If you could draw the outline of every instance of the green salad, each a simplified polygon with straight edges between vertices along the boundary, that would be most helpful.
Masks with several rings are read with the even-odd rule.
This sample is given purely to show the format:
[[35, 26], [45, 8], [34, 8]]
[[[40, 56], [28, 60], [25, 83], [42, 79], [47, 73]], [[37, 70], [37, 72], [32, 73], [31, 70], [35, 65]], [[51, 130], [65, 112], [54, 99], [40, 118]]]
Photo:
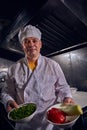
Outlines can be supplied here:
[[22, 107], [17, 108], [10, 112], [10, 113], [9, 117], [13, 119], [14, 120], [19, 120], [29, 116], [34, 112], [35, 112], [36, 108], [36, 105], [32, 103], [29, 103], [29, 104], [21, 106]]

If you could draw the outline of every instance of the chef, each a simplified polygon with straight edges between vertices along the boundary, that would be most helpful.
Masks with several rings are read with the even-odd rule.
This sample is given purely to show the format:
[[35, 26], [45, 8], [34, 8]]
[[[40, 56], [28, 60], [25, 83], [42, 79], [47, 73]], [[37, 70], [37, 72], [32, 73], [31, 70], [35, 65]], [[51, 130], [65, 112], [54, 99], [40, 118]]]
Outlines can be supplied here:
[[20, 30], [18, 35], [19, 41], [23, 49], [25, 56], [25, 57], [21, 59], [9, 67], [7, 76], [6, 83], [3, 89], [1, 94], [2, 100], [3, 103], [7, 112], [9, 112], [13, 107], [17, 108], [19, 104], [30, 102], [36, 103], [37, 107], [37, 111], [36, 114], [30, 122], [22, 123], [16, 123], [15, 128], [15, 130], [53, 130], [53, 125], [48, 123], [45, 115], [47, 108], [56, 103], [57, 103], [58, 99], [61, 99], [61, 102], [68, 103], [74, 103], [74, 101], [71, 94], [70, 88], [66, 80], [62, 70], [58, 63], [49, 58], [42, 56], [40, 52], [42, 47], [42, 43], [41, 38], [42, 34], [40, 30], [36, 27], [31, 25], [27, 25], [27, 26], [23, 28]]

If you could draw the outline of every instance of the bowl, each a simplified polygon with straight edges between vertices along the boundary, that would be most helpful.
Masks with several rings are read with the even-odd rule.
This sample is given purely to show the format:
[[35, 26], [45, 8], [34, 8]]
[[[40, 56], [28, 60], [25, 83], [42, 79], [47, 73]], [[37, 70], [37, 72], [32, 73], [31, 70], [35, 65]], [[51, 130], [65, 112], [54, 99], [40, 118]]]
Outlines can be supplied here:
[[17, 108], [13, 108], [8, 114], [8, 119], [12, 121], [22, 123], [23, 122], [27, 122], [31, 120], [34, 116], [36, 112], [37, 108], [36, 104], [34, 103], [27, 103], [19, 105], [19, 107]]
[[66, 119], [64, 123], [55, 123], [49, 120], [47, 116], [48, 111], [52, 109], [53, 108], [60, 108], [62, 105], [62, 103], [57, 103], [59, 104], [56, 104], [52, 106], [49, 108], [48, 109], [46, 112], [46, 118], [48, 122], [54, 125], [56, 125], [60, 128], [64, 128], [63, 129], [72, 127], [75, 123], [79, 117], [80, 116], [75, 115], [77, 116], [66, 116]]

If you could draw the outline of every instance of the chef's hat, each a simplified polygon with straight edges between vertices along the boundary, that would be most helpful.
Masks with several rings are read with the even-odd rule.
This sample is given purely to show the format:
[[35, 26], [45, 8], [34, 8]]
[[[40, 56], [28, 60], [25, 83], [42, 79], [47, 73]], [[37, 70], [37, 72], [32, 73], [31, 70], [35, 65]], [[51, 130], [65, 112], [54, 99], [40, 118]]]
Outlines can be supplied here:
[[41, 33], [39, 29], [34, 26], [30, 25], [25, 26], [27, 27], [22, 28], [19, 32], [18, 37], [21, 44], [23, 40], [27, 37], [34, 37], [39, 39], [40, 41], [41, 39]]

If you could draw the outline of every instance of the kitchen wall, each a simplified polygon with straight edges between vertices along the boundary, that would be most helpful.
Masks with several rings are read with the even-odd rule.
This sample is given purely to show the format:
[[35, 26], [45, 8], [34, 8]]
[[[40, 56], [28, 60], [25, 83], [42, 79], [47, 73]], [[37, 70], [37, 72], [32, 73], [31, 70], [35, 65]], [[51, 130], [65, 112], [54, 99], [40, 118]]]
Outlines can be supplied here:
[[63, 54], [51, 57], [53, 59], [59, 63], [64, 73], [67, 80], [71, 87], [76, 87], [79, 89], [77, 90], [87, 91], [87, 47], [86, 47], [79, 49], [65, 53], [63, 53]]

